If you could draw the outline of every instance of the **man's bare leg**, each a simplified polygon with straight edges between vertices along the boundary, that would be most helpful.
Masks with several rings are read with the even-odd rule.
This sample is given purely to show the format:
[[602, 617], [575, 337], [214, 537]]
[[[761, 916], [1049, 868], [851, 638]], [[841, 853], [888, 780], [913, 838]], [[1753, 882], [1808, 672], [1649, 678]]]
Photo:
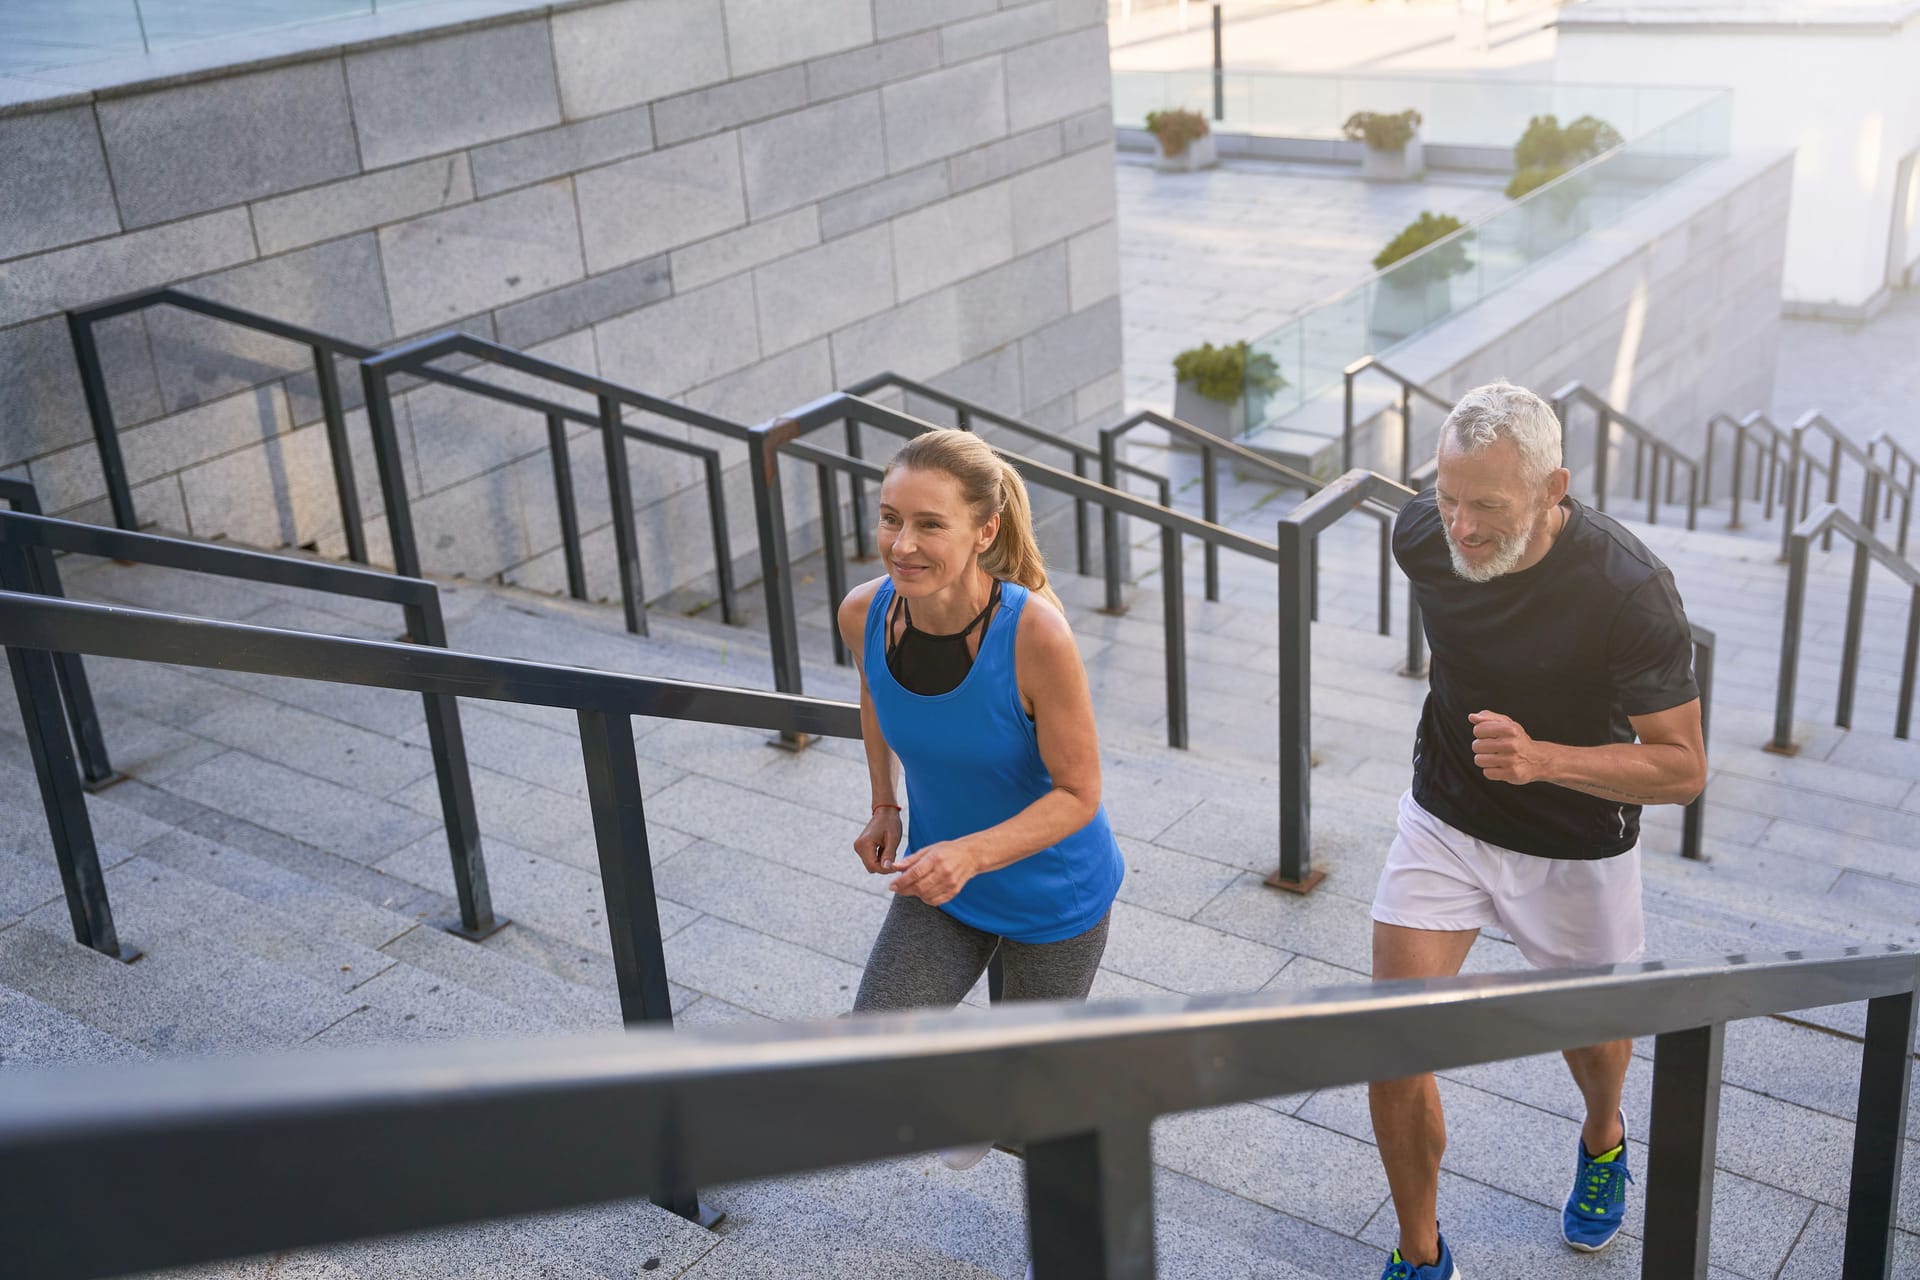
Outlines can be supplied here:
[[1598, 1156], [1620, 1145], [1624, 1140], [1621, 1106], [1625, 1078], [1631, 1058], [1633, 1041], [1621, 1040], [1562, 1052], [1585, 1101], [1586, 1116], [1582, 1131], [1582, 1140], [1589, 1155]]
[[[1433, 1075], [1424, 1074], [1369, 1084], [1369, 1098], [1376, 1140], [1389, 1184], [1400, 1229], [1399, 1244], [1402, 1258], [1417, 1265], [1430, 1265], [1438, 1260], [1437, 1195], [1438, 1173], [1446, 1139], [1442, 1108]], [[1473, 930], [1443, 932], [1411, 929], [1374, 921], [1373, 976], [1376, 981], [1456, 975], [1479, 931]]]

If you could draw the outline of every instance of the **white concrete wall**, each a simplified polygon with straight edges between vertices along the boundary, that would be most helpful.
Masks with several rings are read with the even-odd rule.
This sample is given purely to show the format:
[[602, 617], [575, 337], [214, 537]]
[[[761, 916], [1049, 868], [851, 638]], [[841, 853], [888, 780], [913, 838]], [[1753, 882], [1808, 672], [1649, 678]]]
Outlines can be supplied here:
[[[1122, 395], [1112, 125], [1103, 0], [614, 0], [537, 6], [453, 28], [298, 52], [269, 62], [0, 108], [0, 472], [30, 477], [52, 511], [105, 520], [104, 489], [61, 312], [128, 291], [169, 284], [374, 346], [455, 326], [743, 423], [758, 422], [885, 368], [943, 385], [999, 410], [1082, 435], [1117, 416]], [[154, 311], [103, 327], [106, 372], [142, 521], [195, 536], [344, 551], [307, 352], [173, 311]], [[403, 395], [398, 416], [415, 524], [427, 568], [560, 589], [565, 582], [541, 418], [435, 386]], [[648, 594], [702, 582], [711, 568], [703, 488], [692, 460], [631, 446]], [[582, 426], [571, 445], [592, 587], [617, 590], [599, 439]], [[371, 545], [385, 557], [385, 525], [363, 413], [349, 419]], [[755, 548], [742, 450], [728, 474], [736, 554]], [[789, 467], [794, 524], [814, 510], [810, 477]], [[357, 406], [357, 371], [342, 364], [343, 384]]]
[[1712, 83], [1734, 89], [1733, 145], [1738, 149], [1792, 148], [1796, 153], [1792, 207], [1783, 295], [1791, 310], [1811, 314], [1856, 315], [1882, 301], [1899, 160], [1920, 145], [1920, 7], [1911, 3], [1866, 6], [1877, 20], [1840, 21], [1842, 15], [1796, 5], [1792, 15], [1775, 18], [1772, 5], [1716, 6], [1717, 21], [1690, 21], [1691, 5], [1607, 2], [1569, 8], [1558, 23], [1555, 78], [1651, 84]]

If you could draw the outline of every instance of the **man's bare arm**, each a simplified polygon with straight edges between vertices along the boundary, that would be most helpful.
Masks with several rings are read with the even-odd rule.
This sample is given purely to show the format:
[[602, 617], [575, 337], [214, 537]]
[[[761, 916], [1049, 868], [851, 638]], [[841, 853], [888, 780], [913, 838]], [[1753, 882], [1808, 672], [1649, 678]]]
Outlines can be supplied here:
[[1479, 712], [1469, 717], [1474, 726], [1476, 763], [1489, 779], [1519, 785], [1542, 780], [1622, 804], [1688, 804], [1704, 789], [1707, 766], [1697, 698], [1673, 709], [1629, 718], [1639, 742], [1578, 748], [1532, 739], [1517, 722], [1495, 712]]

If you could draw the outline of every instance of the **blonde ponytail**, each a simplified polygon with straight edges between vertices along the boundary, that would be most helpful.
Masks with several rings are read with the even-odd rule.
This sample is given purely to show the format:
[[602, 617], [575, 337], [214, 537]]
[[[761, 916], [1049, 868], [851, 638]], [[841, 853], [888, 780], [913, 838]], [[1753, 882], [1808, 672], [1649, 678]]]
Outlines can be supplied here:
[[1030, 499], [1023, 479], [1012, 465], [996, 456], [1000, 471], [1000, 525], [994, 541], [980, 557], [981, 566], [990, 575], [1001, 580], [1015, 582], [1046, 599], [1064, 614], [1064, 606], [1049, 584], [1043, 554], [1034, 535]]
[[1045, 598], [1065, 615], [1064, 605], [1049, 585], [1044, 558], [1035, 537], [1028, 490], [1017, 470], [971, 432], [941, 427], [909, 440], [889, 463], [888, 471], [897, 466], [919, 471], [938, 471], [956, 479], [977, 523], [984, 524], [997, 513], [1001, 521], [994, 540], [978, 559], [982, 569], [994, 578], [1016, 583]]

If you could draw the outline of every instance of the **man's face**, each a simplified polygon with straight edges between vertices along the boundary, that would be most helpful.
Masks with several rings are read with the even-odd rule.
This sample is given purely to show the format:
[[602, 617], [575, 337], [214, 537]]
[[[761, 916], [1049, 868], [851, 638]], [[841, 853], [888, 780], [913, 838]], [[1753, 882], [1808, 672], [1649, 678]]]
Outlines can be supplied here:
[[1545, 529], [1549, 510], [1565, 493], [1564, 469], [1552, 473], [1542, 482], [1529, 483], [1518, 446], [1504, 438], [1474, 453], [1462, 452], [1449, 440], [1439, 452], [1436, 497], [1455, 574], [1480, 584], [1522, 568], [1538, 558], [1528, 554]]

